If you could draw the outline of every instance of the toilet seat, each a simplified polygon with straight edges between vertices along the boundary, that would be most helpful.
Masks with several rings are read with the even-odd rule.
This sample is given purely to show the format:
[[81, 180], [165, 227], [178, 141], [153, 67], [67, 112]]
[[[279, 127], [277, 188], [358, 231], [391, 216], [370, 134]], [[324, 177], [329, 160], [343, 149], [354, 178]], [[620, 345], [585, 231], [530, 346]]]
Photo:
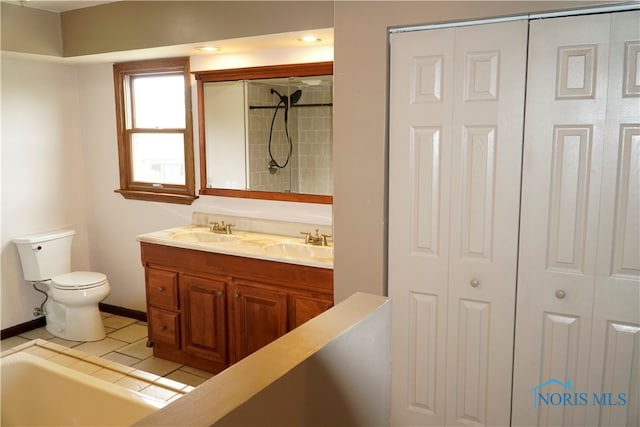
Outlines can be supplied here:
[[67, 273], [53, 277], [51, 280], [52, 285], [56, 288], [62, 290], [73, 290], [88, 289], [100, 286], [108, 282], [105, 274], [95, 272], [77, 271], [75, 272]]

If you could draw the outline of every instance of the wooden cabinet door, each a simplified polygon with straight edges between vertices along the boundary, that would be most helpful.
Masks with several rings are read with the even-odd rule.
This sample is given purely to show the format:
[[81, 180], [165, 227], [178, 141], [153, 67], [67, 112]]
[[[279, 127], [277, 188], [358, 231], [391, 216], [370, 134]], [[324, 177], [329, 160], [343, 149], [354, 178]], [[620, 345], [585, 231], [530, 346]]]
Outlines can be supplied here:
[[221, 363], [226, 364], [228, 359], [227, 352], [227, 343], [226, 304], [225, 300], [226, 282], [225, 278], [201, 277], [184, 274], [180, 276], [180, 292], [184, 326], [183, 341], [183, 350], [196, 356]]
[[294, 294], [290, 296], [289, 305], [289, 329], [294, 329], [332, 307], [333, 304], [331, 300], [323, 299], [310, 296]]
[[276, 290], [254, 282], [236, 281], [233, 285], [232, 299], [233, 303], [233, 323], [230, 333], [233, 340], [234, 362], [238, 361], [273, 341], [287, 332], [287, 296], [286, 292]]

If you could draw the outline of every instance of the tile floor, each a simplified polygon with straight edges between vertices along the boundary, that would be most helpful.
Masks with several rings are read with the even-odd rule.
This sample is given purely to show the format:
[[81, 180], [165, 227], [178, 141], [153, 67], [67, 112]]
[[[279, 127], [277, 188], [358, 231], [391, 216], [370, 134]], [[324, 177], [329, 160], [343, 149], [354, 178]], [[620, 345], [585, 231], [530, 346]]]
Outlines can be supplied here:
[[97, 356], [135, 369], [153, 374], [194, 387], [200, 385], [214, 374], [153, 356], [151, 348], [146, 347], [147, 335], [147, 324], [134, 319], [106, 313], [102, 313], [107, 336], [103, 340], [94, 342], [78, 342], [61, 339], [52, 335], [43, 327], [9, 338], [0, 341], [0, 353], [35, 339], [41, 339], [80, 351], [84, 353]]

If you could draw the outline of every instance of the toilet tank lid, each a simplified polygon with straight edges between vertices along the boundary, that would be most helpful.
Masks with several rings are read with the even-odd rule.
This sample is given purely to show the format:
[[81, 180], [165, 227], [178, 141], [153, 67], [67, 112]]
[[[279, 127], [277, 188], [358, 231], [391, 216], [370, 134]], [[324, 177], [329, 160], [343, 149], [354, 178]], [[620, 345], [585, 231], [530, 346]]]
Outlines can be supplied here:
[[75, 234], [75, 230], [65, 229], [63, 230], [57, 230], [35, 234], [19, 237], [14, 238], [13, 242], [17, 244], [30, 244], [53, 240], [66, 237], [71, 236]]

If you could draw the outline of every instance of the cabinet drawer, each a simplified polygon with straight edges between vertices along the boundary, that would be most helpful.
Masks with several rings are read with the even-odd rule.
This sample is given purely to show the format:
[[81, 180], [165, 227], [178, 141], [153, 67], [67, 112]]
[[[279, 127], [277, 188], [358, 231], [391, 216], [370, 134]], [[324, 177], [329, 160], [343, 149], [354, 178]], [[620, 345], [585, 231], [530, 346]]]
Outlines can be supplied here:
[[146, 270], [146, 288], [147, 298], [149, 305], [157, 306], [172, 309], [178, 309], [178, 273], [171, 271], [148, 268]]
[[148, 316], [149, 326], [149, 337], [150, 341], [171, 345], [177, 348], [179, 347], [180, 340], [179, 331], [179, 315], [178, 313], [150, 307]]

